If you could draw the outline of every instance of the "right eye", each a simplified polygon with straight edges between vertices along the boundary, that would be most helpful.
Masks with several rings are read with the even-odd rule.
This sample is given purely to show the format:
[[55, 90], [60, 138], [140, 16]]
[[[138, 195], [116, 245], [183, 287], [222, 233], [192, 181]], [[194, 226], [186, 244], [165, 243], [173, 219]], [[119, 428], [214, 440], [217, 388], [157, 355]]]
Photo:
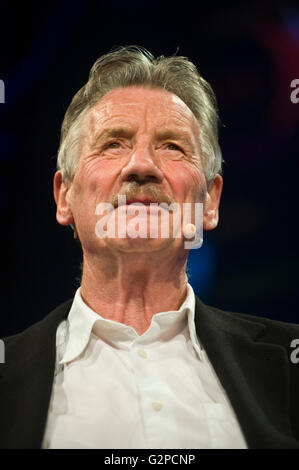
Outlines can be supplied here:
[[112, 148], [119, 148], [120, 145], [119, 142], [115, 141], [111, 141], [113, 142], [110, 142], [105, 145], [105, 149]]

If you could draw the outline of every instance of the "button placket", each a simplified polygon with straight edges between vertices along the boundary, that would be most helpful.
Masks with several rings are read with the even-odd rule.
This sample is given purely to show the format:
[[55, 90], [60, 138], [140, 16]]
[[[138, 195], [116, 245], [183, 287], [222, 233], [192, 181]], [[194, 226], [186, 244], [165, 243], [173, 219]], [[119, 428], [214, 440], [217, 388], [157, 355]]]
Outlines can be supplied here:
[[137, 353], [139, 357], [144, 358], [144, 359], [148, 357], [146, 356], [148, 356], [146, 351], [143, 349], [138, 349]]
[[164, 407], [163, 406], [160, 402], [152, 402], [152, 406], [153, 410], [158, 411], [156, 412], [160, 411], [162, 411], [160, 410]]

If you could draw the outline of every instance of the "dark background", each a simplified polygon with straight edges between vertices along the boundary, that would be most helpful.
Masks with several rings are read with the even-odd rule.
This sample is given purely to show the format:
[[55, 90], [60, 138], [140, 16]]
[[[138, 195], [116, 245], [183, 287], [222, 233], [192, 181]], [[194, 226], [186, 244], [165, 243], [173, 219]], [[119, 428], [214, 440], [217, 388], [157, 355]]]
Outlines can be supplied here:
[[79, 284], [81, 254], [70, 229], [59, 226], [56, 221], [52, 185], [61, 124], [66, 109], [73, 95], [87, 80], [89, 69], [98, 57], [119, 45], [135, 44], [147, 48], [155, 55], [169, 55], [176, 52], [189, 58], [212, 85], [217, 95], [221, 118], [220, 139], [224, 160], [224, 188], [218, 229], [205, 235], [203, 247], [190, 253], [190, 282], [203, 301], [218, 307], [286, 321], [299, 323], [297, 286], [299, 253], [297, 240], [299, 105], [291, 102], [291, 81], [299, 76], [299, 10], [293, 1], [223, 2], [195, 2], [117, 1], [75, 2], [61, 1], [48, 3], [0, 2], [0, 42], [1, 46], [0, 77], [5, 83], [5, 103], [0, 105], [0, 145], [1, 289], [0, 337], [16, 333], [40, 319], [60, 303], [72, 297]]

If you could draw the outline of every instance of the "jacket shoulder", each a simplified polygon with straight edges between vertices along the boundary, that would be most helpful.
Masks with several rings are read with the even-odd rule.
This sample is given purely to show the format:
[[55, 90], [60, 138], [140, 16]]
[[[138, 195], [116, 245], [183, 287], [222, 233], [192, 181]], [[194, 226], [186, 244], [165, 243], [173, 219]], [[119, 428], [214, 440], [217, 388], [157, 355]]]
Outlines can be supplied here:
[[213, 317], [218, 319], [221, 321], [221, 325], [227, 325], [229, 329], [233, 325], [242, 325], [246, 330], [246, 326], [249, 328], [254, 325], [258, 328], [259, 326], [263, 338], [275, 344], [279, 344], [289, 346], [291, 341], [295, 338], [299, 338], [299, 324], [281, 321], [272, 319], [262, 316], [225, 310], [205, 304], [196, 296], [197, 304], [199, 307], [199, 311], [203, 309], [212, 313]]
[[37, 338], [44, 338], [46, 334], [46, 336], [51, 336], [56, 333], [57, 328], [60, 323], [67, 318], [69, 312], [73, 301], [73, 299], [70, 299], [57, 307], [49, 313], [41, 320], [33, 324], [24, 330], [17, 334], [5, 337], [3, 339], [5, 346], [5, 354], [10, 353], [10, 351], [14, 349], [14, 347], [22, 348], [23, 344], [24, 346], [29, 343], [27, 342]]

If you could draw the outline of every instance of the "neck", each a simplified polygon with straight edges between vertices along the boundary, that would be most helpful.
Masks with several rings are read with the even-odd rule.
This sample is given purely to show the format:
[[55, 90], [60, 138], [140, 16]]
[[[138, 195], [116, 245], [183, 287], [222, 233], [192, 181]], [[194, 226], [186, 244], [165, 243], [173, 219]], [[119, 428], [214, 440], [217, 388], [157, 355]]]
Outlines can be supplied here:
[[143, 334], [148, 328], [155, 313], [171, 310], [177, 310], [185, 299], [187, 291], [186, 256], [179, 259], [170, 258], [164, 259], [151, 253], [126, 253], [116, 257], [110, 254], [99, 258], [84, 254], [83, 269], [81, 288], [81, 296], [88, 306], [103, 317], [128, 325], [133, 327], [139, 335]]

